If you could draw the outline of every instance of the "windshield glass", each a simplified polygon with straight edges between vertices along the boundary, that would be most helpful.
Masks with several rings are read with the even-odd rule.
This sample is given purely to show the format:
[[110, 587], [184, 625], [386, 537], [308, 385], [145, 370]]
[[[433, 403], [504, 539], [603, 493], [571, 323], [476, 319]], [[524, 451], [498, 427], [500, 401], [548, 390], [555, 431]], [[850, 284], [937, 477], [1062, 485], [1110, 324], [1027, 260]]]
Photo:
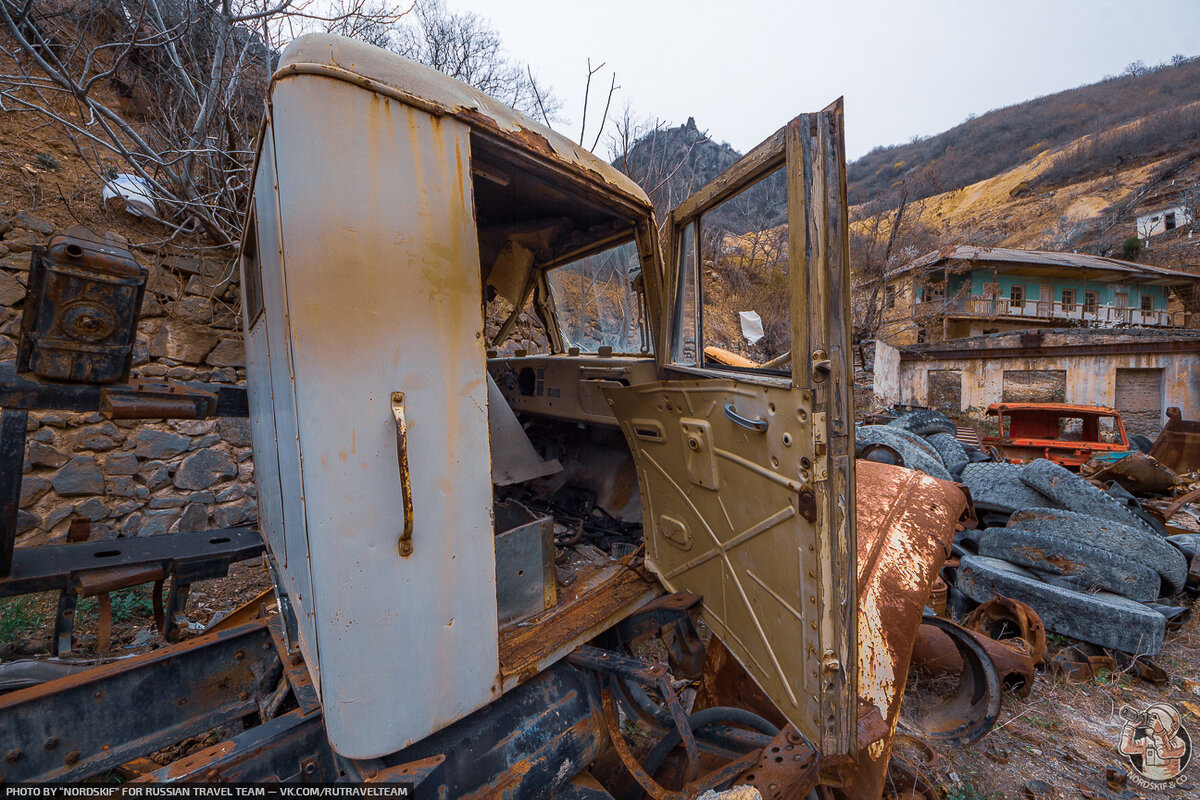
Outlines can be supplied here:
[[551, 270], [548, 275], [559, 325], [568, 347], [577, 347], [584, 352], [597, 352], [600, 347], [609, 346], [614, 353], [636, 354], [650, 352], [648, 337], [643, 335], [644, 324], [637, 294], [632, 285], [640, 269], [640, 261], [635, 243], [631, 241], [610, 249]]

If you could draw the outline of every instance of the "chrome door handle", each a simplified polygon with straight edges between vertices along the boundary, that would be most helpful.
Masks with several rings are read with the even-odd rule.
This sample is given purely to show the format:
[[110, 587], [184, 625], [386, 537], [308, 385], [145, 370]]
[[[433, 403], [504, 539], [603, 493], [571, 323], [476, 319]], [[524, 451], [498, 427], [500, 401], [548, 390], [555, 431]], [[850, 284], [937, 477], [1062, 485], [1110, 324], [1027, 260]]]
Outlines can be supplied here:
[[748, 429], [759, 432], [765, 432], [769, 426], [765, 419], [751, 419], [741, 416], [736, 412], [732, 403], [726, 403], [724, 407], [724, 413], [730, 420], [739, 425]]
[[413, 551], [413, 507], [410, 475], [407, 450], [407, 431], [403, 392], [393, 392], [391, 396], [391, 406], [395, 422], [399, 471], [403, 505], [404, 523], [398, 542], [398, 552], [401, 557], [409, 557]]

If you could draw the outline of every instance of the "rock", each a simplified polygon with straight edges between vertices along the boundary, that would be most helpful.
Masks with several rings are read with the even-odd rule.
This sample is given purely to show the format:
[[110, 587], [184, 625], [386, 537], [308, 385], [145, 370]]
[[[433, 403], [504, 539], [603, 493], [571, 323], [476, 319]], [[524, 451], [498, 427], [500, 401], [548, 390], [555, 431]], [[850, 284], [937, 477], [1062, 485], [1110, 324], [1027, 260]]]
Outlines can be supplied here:
[[105, 459], [103, 469], [106, 474], [112, 476], [124, 476], [133, 475], [138, 472], [138, 460], [135, 453], [125, 452], [123, 453], [110, 453]]
[[47, 413], [40, 416], [40, 421], [43, 426], [48, 426], [54, 428], [65, 428], [67, 423], [66, 418], [61, 415]]
[[254, 480], [253, 461], [247, 461], [239, 464], [238, 469], [237, 482], [240, 484], [247, 484], [252, 485]]
[[222, 339], [208, 355], [206, 362], [211, 365], [221, 367], [240, 367], [245, 366], [245, 351], [243, 343], [240, 339]]
[[149, 429], [138, 431], [134, 439], [135, 444], [134, 451], [138, 457], [156, 459], [169, 458], [186, 452], [191, 444], [190, 438], [174, 433]]
[[34, 503], [48, 492], [50, 488], [50, 482], [43, 478], [35, 476], [28, 476], [23, 478], [21, 482], [19, 508], [26, 508]]
[[107, 518], [112, 510], [99, 498], [93, 497], [76, 506], [73, 513], [77, 516], [82, 517], [94, 522]]
[[10, 220], [12, 227], [24, 229], [32, 231], [48, 236], [54, 233], [56, 229], [52, 223], [42, 218], [26, 212], [23, 212], [18, 214]]
[[198, 436], [214, 432], [218, 427], [218, 420], [175, 420], [168, 422], [168, 426], [177, 432], [189, 436]]
[[214, 498], [215, 502], [223, 503], [236, 501], [246, 497], [246, 491], [241, 487], [235, 484], [228, 487], [217, 493]]
[[0, 362], [15, 359], [17, 352], [17, 346], [14, 340], [6, 335], [0, 338]]
[[216, 290], [216, 285], [220, 280], [197, 274], [193, 274], [189, 278], [184, 290], [186, 294], [199, 296], [205, 299], [207, 304], [209, 298], [211, 298]]
[[45, 512], [45, 518], [42, 524], [42, 528], [47, 531], [51, 530], [62, 521], [71, 515], [73, 511], [73, 506], [66, 504], [61, 504], [51, 508]]
[[210, 449], [203, 449], [196, 452], [184, 459], [177, 469], [173, 477], [173, 482], [176, 487], [183, 489], [206, 489], [221, 480], [234, 477], [238, 474], [237, 466], [231, 457], [224, 453]]
[[158, 296], [150, 292], [146, 292], [143, 298], [143, 304], [141, 308], [140, 315], [140, 319], [150, 319], [166, 315], [166, 308], [158, 301]]
[[10, 306], [15, 304], [24, 299], [26, 292], [25, 287], [15, 278], [6, 272], [0, 272], [0, 305]]
[[96, 427], [85, 429], [78, 432], [75, 437], [74, 447], [76, 451], [87, 450], [106, 452], [119, 446], [123, 437], [116, 425], [111, 422], [106, 422]]
[[249, 420], [244, 418], [220, 418], [217, 423], [217, 429], [224, 441], [235, 447], [248, 447], [252, 445], [251, 433]]
[[179, 296], [183, 288], [183, 282], [178, 276], [167, 270], [160, 267], [150, 270], [147, 281], [147, 294], [153, 293], [158, 295], [162, 295], [172, 298]]
[[219, 528], [227, 528], [255, 521], [257, 517], [257, 506], [254, 501], [247, 499], [235, 503], [217, 507], [214, 512], [216, 524]]
[[239, 370], [232, 367], [214, 369], [209, 380], [213, 382], [234, 384], [239, 382]]
[[193, 531], [202, 530], [207, 527], [209, 515], [207, 508], [203, 504], [197, 503], [191, 503], [185, 508], [180, 520], [179, 526], [181, 531]]
[[240, 462], [245, 461], [253, 457], [253, 449], [249, 447], [243, 447], [239, 448], [234, 448], [236, 459]]
[[145, 536], [158, 535], [167, 532], [170, 527], [180, 516], [180, 511], [176, 509], [145, 511], [136, 535], [140, 537]]
[[30, 252], [34, 246], [42, 245], [45, 240], [44, 236], [36, 232], [24, 229], [14, 229], [4, 236], [3, 243], [12, 253], [19, 254]]
[[130, 498], [135, 497], [139, 487], [135, 482], [132, 477], [126, 476], [119, 476], [107, 478], [105, 484], [105, 492], [107, 496]]
[[134, 512], [124, 519], [121, 525], [120, 534], [123, 537], [132, 537], [137, 536], [142, 524], [144, 518], [142, 513]]
[[24, 510], [19, 510], [16, 519], [16, 528], [15, 532], [18, 536], [38, 528], [42, 522], [40, 518], [31, 512]]
[[58, 445], [57, 436], [54, 430], [47, 428], [42, 428], [28, 438], [31, 440], [54, 446]]
[[72, 459], [49, 479], [58, 494], [63, 497], [95, 494], [101, 494], [104, 490], [104, 476], [92, 455], [81, 455]]
[[151, 509], [182, 508], [187, 501], [186, 497], [178, 495], [160, 495], [149, 500], [148, 507]]
[[125, 500], [112, 508], [111, 516], [115, 518], [124, 517], [144, 507], [145, 503], [134, 500]]
[[60, 467], [67, 462], [68, 457], [49, 445], [36, 441], [32, 441], [28, 443], [27, 458], [32, 465], [46, 467]]
[[192, 449], [198, 450], [211, 447], [222, 442], [220, 434], [213, 432], [197, 438], [192, 443]]
[[189, 503], [212, 504], [216, 501], [215, 494], [211, 491], [204, 490], [191, 492], [187, 497]]
[[166, 377], [170, 379], [182, 380], [187, 381], [197, 379], [197, 372], [194, 368], [182, 366], [175, 366], [168, 369]]
[[139, 476], [147, 488], [151, 491], [156, 490], [170, 483], [170, 473], [168, 465], [160, 461], [152, 461], [143, 465]]
[[146, 646], [154, 642], [156, 638], [156, 632], [150, 629], [141, 629], [134, 637], [128, 646], [130, 648], [137, 648]]
[[25, 638], [18, 641], [14, 647], [14, 654], [24, 656], [35, 655], [43, 652], [46, 648], [45, 643], [39, 641], [31, 638]]
[[174, 302], [171, 307], [171, 314], [179, 319], [190, 322], [207, 325], [211, 323], [213, 318], [212, 305], [206, 297], [187, 295]]
[[205, 326], [188, 323], [182, 320], [168, 318], [162, 322], [154, 336], [148, 340], [151, 358], [167, 358], [187, 364], [203, 364], [206, 356], [218, 345], [219, 336]]
[[162, 364], [149, 364], [141, 368], [140, 372], [143, 377], [150, 378], [164, 377], [168, 370], [167, 366]]

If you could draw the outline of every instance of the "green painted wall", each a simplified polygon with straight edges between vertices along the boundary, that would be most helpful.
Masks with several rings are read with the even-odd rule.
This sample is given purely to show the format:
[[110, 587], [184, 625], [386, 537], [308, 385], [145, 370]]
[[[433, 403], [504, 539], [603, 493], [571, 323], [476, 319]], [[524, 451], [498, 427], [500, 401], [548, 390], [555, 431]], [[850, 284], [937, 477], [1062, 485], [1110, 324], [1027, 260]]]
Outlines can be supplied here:
[[1001, 297], [1009, 297], [1011, 288], [1014, 284], [1024, 286], [1026, 301], [1040, 300], [1041, 284], [1046, 283], [1052, 287], [1054, 303], [1062, 302], [1062, 289], [1075, 289], [1075, 303], [1083, 304], [1085, 291], [1095, 291], [1098, 295], [1098, 303], [1103, 306], [1115, 306], [1118, 287], [1122, 285], [1129, 296], [1128, 308], [1140, 309], [1142, 295], [1148, 295], [1154, 298], [1154, 310], [1166, 310], [1166, 288], [1161, 286], [1147, 286], [1130, 283], [1122, 284], [1100, 283], [1093, 281], [1082, 281], [1059, 278], [1044, 278], [994, 273], [990, 270], [975, 270], [968, 273], [949, 276], [949, 290], [952, 295], [956, 293], [965, 285], [970, 284], [970, 294], [980, 296], [985, 295], [985, 285], [994, 281], [999, 284]]

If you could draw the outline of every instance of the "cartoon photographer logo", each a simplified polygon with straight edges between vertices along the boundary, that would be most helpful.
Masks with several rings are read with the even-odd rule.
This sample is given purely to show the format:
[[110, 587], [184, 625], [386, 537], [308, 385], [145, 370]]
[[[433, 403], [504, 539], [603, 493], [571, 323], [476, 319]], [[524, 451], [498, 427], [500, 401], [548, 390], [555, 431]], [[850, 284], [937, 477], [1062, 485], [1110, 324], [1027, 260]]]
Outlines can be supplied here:
[[1192, 741], [1187, 731], [1183, 726], [1180, 714], [1174, 706], [1164, 703], [1155, 703], [1140, 712], [1129, 706], [1121, 707], [1119, 714], [1125, 722], [1117, 749], [1127, 757], [1136, 775], [1146, 781], [1144, 788], [1166, 788], [1182, 785], [1180, 779], [1189, 764], [1192, 754]]

